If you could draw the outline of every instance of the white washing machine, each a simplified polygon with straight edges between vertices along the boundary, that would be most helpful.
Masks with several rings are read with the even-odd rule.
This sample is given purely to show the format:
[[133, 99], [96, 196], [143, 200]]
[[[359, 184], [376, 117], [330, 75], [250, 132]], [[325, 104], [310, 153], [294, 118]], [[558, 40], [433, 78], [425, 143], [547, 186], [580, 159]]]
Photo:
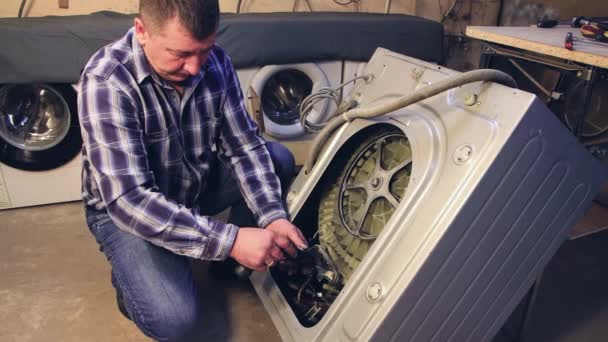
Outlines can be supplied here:
[[[292, 151], [298, 165], [303, 164], [313, 135], [306, 132], [299, 122], [299, 105], [303, 99], [325, 87], [334, 88], [340, 85], [342, 81], [342, 61], [329, 61], [323, 62], [275, 65], [238, 69], [237, 73], [249, 112], [259, 124], [265, 139], [279, 141]], [[312, 122], [317, 123], [324, 120], [335, 111], [336, 106], [331, 100], [323, 100], [315, 105], [313, 110], [307, 118]]]
[[71, 85], [59, 84], [14, 84], [0, 86], [0, 209], [6, 209], [61, 202], [81, 200], [81, 161], [80, 154], [82, 142], [78, 120], [75, 88]]
[[[310, 248], [264, 272], [254, 272], [251, 277], [253, 285], [284, 341], [480, 341], [491, 341], [576, 223], [582, 216], [608, 174], [538, 98], [523, 91], [492, 82], [476, 82], [447, 91], [379, 117], [353, 120], [338, 127], [323, 146], [314, 166], [299, 173], [286, 194], [290, 217], [308, 239]], [[418, 89], [457, 76], [458, 72], [379, 48], [363, 71], [374, 76], [370, 82], [361, 82], [352, 92], [358, 95], [358, 109], [372, 108], [413, 93]]]

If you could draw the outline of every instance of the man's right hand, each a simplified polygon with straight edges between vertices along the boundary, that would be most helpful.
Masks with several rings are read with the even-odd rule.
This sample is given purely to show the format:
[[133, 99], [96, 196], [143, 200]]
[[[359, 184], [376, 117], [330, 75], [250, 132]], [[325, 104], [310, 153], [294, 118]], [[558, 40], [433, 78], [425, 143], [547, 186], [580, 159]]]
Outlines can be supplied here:
[[239, 228], [236, 238], [231, 251], [230, 256], [245, 267], [258, 271], [265, 271], [267, 267], [286, 258], [281, 250], [273, 243], [275, 235], [272, 231], [259, 228]]

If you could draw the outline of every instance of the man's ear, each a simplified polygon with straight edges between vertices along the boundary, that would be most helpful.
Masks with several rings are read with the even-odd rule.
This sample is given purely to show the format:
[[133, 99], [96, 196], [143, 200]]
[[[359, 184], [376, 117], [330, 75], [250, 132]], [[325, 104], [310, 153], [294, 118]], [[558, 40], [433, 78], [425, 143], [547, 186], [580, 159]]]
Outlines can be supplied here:
[[146, 29], [144, 22], [141, 18], [137, 17], [134, 20], [135, 33], [136, 37], [136, 38], [141, 46], [145, 46], [145, 44], [147, 41], [149, 36], [149, 32]]

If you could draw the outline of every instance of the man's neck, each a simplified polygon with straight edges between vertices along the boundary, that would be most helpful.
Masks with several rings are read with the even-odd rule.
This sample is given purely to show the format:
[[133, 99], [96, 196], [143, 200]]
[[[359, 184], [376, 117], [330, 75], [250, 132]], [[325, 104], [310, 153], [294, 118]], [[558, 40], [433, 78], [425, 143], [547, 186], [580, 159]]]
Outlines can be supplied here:
[[182, 96], [184, 91], [184, 86], [177, 83], [171, 82], [170, 83], [174, 89], [176, 89], [178, 93]]

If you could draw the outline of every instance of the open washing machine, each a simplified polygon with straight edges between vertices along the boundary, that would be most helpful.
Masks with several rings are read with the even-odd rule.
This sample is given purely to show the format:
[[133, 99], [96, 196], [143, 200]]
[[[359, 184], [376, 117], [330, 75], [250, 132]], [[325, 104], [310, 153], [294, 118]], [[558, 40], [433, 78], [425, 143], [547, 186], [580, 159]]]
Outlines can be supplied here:
[[[340, 85], [342, 81], [342, 61], [337, 61], [276, 65], [238, 69], [237, 72], [249, 113], [254, 117], [266, 139], [279, 141], [293, 152], [298, 165], [303, 164], [311, 142], [313, 135], [306, 132], [300, 121], [299, 104], [308, 96], [324, 88], [334, 88]], [[325, 121], [336, 109], [336, 104], [327, 98], [315, 105], [307, 119], [315, 124]]]
[[355, 79], [355, 81], [344, 86], [342, 90], [342, 95], [350, 94], [353, 88], [357, 86], [360, 83], [365, 82], [365, 80], [357, 78], [364, 75], [364, 70], [368, 62], [350, 61], [344, 61], [343, 68], [343, 79], [348, 80]]
[[[285, 341], [490, 341], [525, 295], [536, 278], [587, 208], [608, 173], [534, 95], [498, 83], [476, 82], [460, 86], [375, 118], [351, 119], [331, 133], [316, 158], [312, 155], [286, 194], [291, 220], [305, 233], [311, 247], [266, 272], [252, 274], [251, 281], [281, 336]], [[405, 95], [420, 92], [463, 74], [383, 49], [378, 49], [363, 71], [373, 79], [355, 86], [348, 98], [356, 102], [355, 110], [377, 108]]]
[[78, 200], [81, 196], [81, 182], [80, 178], [81, 166], [79, 154], [81, 150], [82, 142], [77, 114], [76, 91], [71, 85], [61, 84], [0, 84], [0, 209], [4, 209]]

